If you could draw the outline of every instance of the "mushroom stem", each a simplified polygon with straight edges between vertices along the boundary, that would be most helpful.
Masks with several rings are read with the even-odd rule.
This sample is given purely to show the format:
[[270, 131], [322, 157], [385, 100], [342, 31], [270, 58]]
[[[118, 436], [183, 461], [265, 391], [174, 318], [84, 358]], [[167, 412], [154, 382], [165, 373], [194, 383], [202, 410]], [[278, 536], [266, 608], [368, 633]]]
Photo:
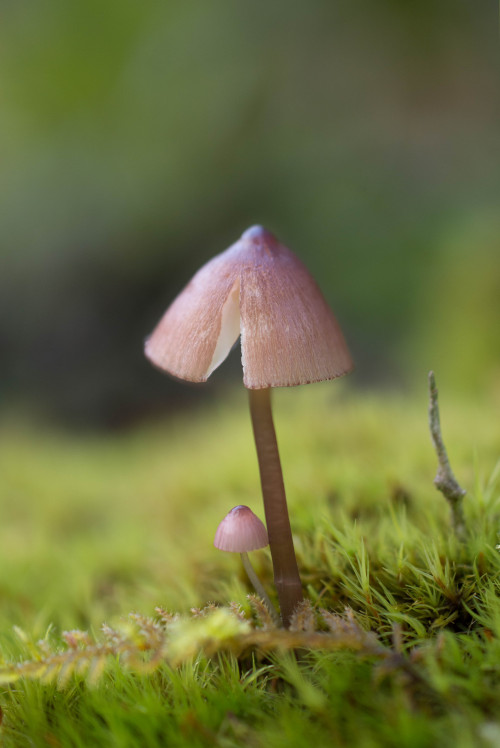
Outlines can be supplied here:
[[247, 552], [240, 553], [242, 562], [248, 577], [254, 588], [258, 596], [261, 598], [268, 609], [272, 619], [275, 623], [279, 623], [279, 616], [268, 596], [251, 563]]
[[292, 614], [297, 605], [303, 599], [301, 582], [294, 550], [282, 472], [272, 414], [270, 388], [249, 390], [251, 415], [260, 473], [267, 528], [274, 572], [274, 579], [277, 590], [283, 624], [288, 629]]

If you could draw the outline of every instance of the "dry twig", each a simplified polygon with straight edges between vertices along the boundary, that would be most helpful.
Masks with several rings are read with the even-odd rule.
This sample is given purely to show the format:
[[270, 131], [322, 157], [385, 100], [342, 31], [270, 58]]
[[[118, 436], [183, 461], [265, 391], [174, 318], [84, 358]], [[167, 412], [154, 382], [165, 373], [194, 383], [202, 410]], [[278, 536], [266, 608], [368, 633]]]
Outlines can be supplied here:
[[465, 540], [466, 534], [466, 526], [463, 508], [463, 499], [466, 492], [458, 483], [452, 471], [442, 437], [441, 432], [438, 399], [438, 392], [433, 371], [429, 371], [429, 424], [432, 440], [438, 460], [438, 468], [434, 482], [435, 486], [444, 496], [448, 502], [451, 510], [452, 524], [456, 537], [461, 541]]

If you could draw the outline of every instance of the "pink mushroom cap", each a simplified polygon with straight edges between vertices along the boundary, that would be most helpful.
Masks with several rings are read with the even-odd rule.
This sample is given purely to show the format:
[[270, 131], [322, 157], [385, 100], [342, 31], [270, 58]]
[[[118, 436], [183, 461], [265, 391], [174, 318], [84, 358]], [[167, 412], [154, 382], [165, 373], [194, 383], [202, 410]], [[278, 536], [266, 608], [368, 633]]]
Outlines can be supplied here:
[[353, 368], [351, 357], [339, 326], [318, 286], [301, 261], [270, 232], [261, 226], [253, 226], [245, 232], [237, 242], [204, 265], [172, 303], [146, 342], [145, 353], [154, 365], [180, 379], [198, 382], [205, 381], [224, 360], [240, 335], [244, 385], [250, 389], [291, 386], [332, 379], [344, 375]]
[[220, 550], [241, 553], [259, 549], [267, 546], [269, 542], [266, 528], [262, 521], [256, 516], [248, 506], [238, 505], [232, 509], [224, 518], [219, 525], [216, 532], [214, 542], [214, 546]]

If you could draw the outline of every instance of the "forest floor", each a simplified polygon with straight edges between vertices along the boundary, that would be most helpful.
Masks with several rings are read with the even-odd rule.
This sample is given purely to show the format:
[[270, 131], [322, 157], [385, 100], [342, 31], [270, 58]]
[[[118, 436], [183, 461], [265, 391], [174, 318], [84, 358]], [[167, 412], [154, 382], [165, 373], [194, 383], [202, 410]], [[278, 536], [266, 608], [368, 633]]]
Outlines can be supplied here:
[[[467, 492], [464, 501], [467, 536], [462, 542], [453, 535], [448, 504], [433, 484], [437, 463], [428, 432], [426, 385], [413, 395], [354, 393], [344, 381], [274, 392], [275, 417], [299, 567], [307, 601], [289, 633], [273, 626], [249, 586], [237, 555], [217, 551], [212, 544], [217, 524], [234, 505], [247, 504], [263, 519], [257, 463], [244, 391], [234, 390], [226, 401], [120, 434], [76, 436], [10, 417], [0, 426], [0, 736], [4, 746], [110, 746], [207, 746], [264, 748], [304, 746], [490, 747], [500, 745], [500, 430], [489, 406], [440, 394], [443, 435], [456, 478]], [[269, 549], [251, 554], [257, 573], [275, 602]]]

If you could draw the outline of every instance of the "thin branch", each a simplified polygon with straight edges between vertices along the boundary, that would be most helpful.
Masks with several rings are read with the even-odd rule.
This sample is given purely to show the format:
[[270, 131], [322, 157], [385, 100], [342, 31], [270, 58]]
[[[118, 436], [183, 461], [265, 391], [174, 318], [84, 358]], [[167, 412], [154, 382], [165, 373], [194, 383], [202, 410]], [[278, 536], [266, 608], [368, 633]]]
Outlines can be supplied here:
[[462, 541], [466, 539], [466, 526], [463, 508], [463, 499], [466, 492], [458, 483], [452, 471], [441, 433], [438, 399], [438, 392], [433, 371], [429, 371], [429, 424], [432, 440], [438, 460], [438, 468], [434, 482], [435, 486], [444, 496], [450, 505], [453, 528], [457, 538]]

